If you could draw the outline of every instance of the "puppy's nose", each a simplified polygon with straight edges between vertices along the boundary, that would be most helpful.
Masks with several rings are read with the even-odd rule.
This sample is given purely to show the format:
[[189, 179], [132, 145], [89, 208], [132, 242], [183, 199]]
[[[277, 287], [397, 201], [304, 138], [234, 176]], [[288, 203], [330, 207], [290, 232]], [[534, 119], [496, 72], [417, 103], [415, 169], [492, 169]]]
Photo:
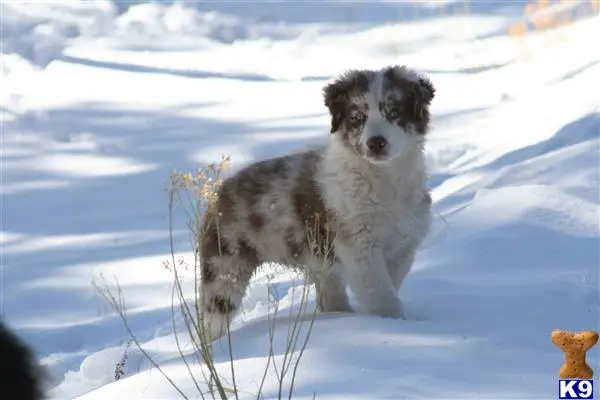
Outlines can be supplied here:
[[366, 143], [370, 151], [377, 155], [382, 153], [386, 147], [387, 145], [387, 140], [382, 136], [376, 136], [369, 138]]

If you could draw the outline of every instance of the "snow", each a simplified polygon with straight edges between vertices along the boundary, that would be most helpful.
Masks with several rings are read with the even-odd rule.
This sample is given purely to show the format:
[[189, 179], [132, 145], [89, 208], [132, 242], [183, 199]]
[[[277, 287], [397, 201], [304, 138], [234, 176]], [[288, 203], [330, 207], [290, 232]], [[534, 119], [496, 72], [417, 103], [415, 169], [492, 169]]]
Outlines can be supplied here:
[[[344, 399], [455, 398], [523, 399], [554, 398], [563, 354], [549, 341], [552, 329], [599, 329], [600, 205], [600, 48], [590, 43], [600, 35], [600, 15], [590, 15], [588, 1], [556, 2], [557, 11], [569, 6], [577, 17], [572, 24], [544, 32], [531, 32], [522, 38], [506, 35], [509, 25], [524, 20], [522, 2], [449, 2], [442, 11], [441, 2], [381, 2], [370, 5], [329, 2], [242, 2], [6, 2], [0, 4], [3, 24], [0, 105], [2, 112], [2, 316], [34, 349], [50, 373], [49, 394], [52, 399], [100, 399], [177, 398], [181, 397], [131, 342], [123, 323], [91, 284], [101, 276], [120, 284], [131, 329], [150, 355], [189, 398], [200, 397], [178, 350], [172, 327], [172, 275], [163, 264], [170, 257], [166, 187], [172, 170], [189, 171], [230, 154], [234, 169], [261, 158], [296, 150], [327, 139], [329, 119], [322, 104], [321, 87], [334, 75], [348, 68], [375, 68], [402, 62], [427, 72], [437, 89], [432, 130], [426, 150], [436, 217], [433, 229], [401, 291], [409, 320], [392, 320], [358, 314], [318, 314], [297, 372], [293, 398]], [[289, 326], [298, 307], [302, 284], [294, 274], [275, 266], [256, 275], [232, 331], [233, 358], [240, 398], [255, 398], [269, 354], [269, 312], [278, 307], [272, 350], [276, 364], [283, 363]], [[175, 215], [173, 234], [179, 258], [191, 260], [184, 214]], [[227, 338], [213, 344], [218, 371], [231, 381]], [[264, 398], [277, 398], [277, 379], [269, 374], [264, 385]], [[187, 360], [195, 360], [184, 331], [176, 326]], [[600, 370], [599, 346], [587, 352], [589, 365]], [[124, 377], [115, 382], [115, 365], [127, 354]], [[184, 284], [187, 293], [194, 292], [188, 270]], [[302, 342], [310, 323], [305, 317], [299, 338]], [[193, 376], [201, 377], [200, 367], [192, 362]]]

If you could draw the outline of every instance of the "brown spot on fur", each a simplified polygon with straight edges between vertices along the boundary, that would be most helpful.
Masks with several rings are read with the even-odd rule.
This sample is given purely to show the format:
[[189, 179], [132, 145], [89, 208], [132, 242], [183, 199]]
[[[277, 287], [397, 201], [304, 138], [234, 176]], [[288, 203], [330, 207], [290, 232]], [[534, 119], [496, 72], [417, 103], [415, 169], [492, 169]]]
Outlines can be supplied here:
[[343, 122], [345, 128], [344, 130], [348, 132], [352, 132], [352, 136], [357, 136], [366, 121], [369, 110], [369, 106], [366, 102], [362, 101], [363, 102], [354, 102], [348, 105], [348, 109], [347, 116]]
[[[200, 247], [201, 265], [201, 276], [204, 283], [210, 283], [215, 282], [217, 271], [220, 265], [218, 260], [222, 260], [223, 256], [232, 256], [233, 250], [228, 244], [226, 239], [219, 235], [219, 231], [217, 228], [217, 217], [211, 213], [207, 212], [205, 216], [204, 224], [200, 239], [201, 243]], [[215, 259], [217, 263], [215, 266]]]
[[351, 149], [359, 150], [358, 142], [368, 114], [369, 108], [367, 103], [363, 101], [350, 101], [350, 104], [346, 106], [348, 111], [347, 111], [346, 116], [341, 122], [341, 127], [338, 134], [341, 135], [341, 143]]
[[239, 257], [243, 259], [249, 266], [256, 267], [260, 264], [260, 259], [256, 249], [251, 246], [245, 239], [241, 238], [238, 241], [238, 245]]
[[216, 215], [212, 215], [219, 218], [219, 222], [220, 226], [235, 218], [235, 202], [233, 197], [230, 191], [223, 187], [220, 187], [217, 194]]
[[285, 241], [291, 260], [295, 260], [303, 253], [305, 244], [301, 241], [298, 241], [296, 237], [296, 230], [292, 227], [288, 227], [285, 232]]
[[323, 91], [324, 101], [326, 106], [329, 110], [331, 117], [331, 127], [330, 132], [333, 133], [339, 130], [343, 122], [347, 118], [350, 111], [350, 101], [352, 97], [358, 97], [368, 92], [370, 83], [375, 75], [374, 71], [362, 70], [352, 70], [343, 74], [332, 83], [324, 87]]
[[287, 170], [287, 166], [282, 157], [278, 157], [261, 161], [251, 165], [239, 171], [237, 174], [226, 181], [223, 186], [233, 191], [243, 199], [249, 209], [253, 209], [262, 196], [270, 192], [272, 182], [278, 178], [285, 177]]
[[211, 283], [215, 281], [216, 275], [214, 270], [214, 266], [205, 259], [203, 263], [201, 265], [201, 278], [204, 283]]
[[216, 295], [208, 301], [208, 302], [205, 306], [206, 311], [210, 313], [228, 314], [235, 311], [236, 307], [229, 298], [226, 298], [222, 296]]
[[209, 258], [213, 256], [231, 255], [232, 251], [226, 240], [219, 233], [217, 216], [213, 216], [207, 213], [205, 217], [204, 226], [201, 235], [201, 253], [204, 258]]
[[233, 250], [221, 233], [221, 229], [227, 222], [231, 221], [235, 218], [234, 201], [228, 190], [220, 187], [216, 203], [209, 206], [205, 213], [200, 238], [201, 272], [203, 282], [210, 283], [216, 279], [216, 273], [214, 269], [219, 267], [212, 264], [209, 260], [215, 257], [218, 259], [225, 255], [233, 255]]
[[248, 217], [248, 221], [253, 230], [258, 231], [264, 226], [264, 222], [262, 217], [260, 215], [253, 211], [251, 211]]
[[327, 255], [329, 259], [333, 257], [332, 246], [333, 232], [333, 218], [326, 208], [317, 184], [315, 178], [319, 156], [317, 153], [312, 153], [302, 161], [297, 181], [292, 193], [292, 201], [294, 210], [306, 232], [306, 241], [305, 246], [311, 249], [313, 253], [321, 256]]
[[389, 67], [384, 73], [384, 78], [383, 89], [386, 94], [386, 100], [380, 105], [380, 109], [388, 121], [393, 122], [404, 128], [413, 126], [416, 132], [420, 134], [426, 134], [428, 129], [430, 118], [429, 106], [435, 94], [435, 89], [429, 79], [418, 75], [404, 66], [400, 67]]
[[425, 192], [424, 194], [425, 202], [428, 204], [432, 204], [432, 198], [430, 193], [429, 192]]

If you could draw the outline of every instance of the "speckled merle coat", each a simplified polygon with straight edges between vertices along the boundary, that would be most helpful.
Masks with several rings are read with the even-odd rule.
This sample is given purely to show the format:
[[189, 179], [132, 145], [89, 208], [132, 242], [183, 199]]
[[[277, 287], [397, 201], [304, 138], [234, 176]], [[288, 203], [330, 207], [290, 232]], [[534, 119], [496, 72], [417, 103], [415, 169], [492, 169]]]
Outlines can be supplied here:
[[202, 276], [201, 289], [205, 322], [213, 339], [224, 335], [227, 322], [239, 308], [251, 276], [263, 262], [274, 262], [304, 269], [316, 287], [318, 308], [322, 311], [351, 311], [346, 292], [346, 282], [369, 312], [385, 317], [404, 318], [404, 309], [396, 293], [413, 263], [416, 251], [429, 230], [431, 200], [427, 187], [423, 151], [430, 118], [429, 107], [436, 91], [429, 79], [404, 65], [374, 70], [350, 70], [323, 88], [324, 100], [331, 116], [331, 137], [327, 145], [303, 152], [262, 161], [242, 169], [223, 183], [217, 203], [206, 212], [201, 247]]

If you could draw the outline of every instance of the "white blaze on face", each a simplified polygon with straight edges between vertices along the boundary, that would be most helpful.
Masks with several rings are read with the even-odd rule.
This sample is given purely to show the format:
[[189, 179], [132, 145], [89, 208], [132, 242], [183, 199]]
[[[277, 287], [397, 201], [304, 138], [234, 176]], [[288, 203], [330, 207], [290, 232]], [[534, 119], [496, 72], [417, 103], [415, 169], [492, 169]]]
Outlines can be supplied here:
[[[380, 109], [380, 104], [385, 101], [388, 94], [384, 92], [384, 77], [383, 72], [379, 72], [370, 86], [369, 92], [363, 97], [368, 106], [368, 115], [359, 139], [359, 144], [362, 150], [361, 154], [369, 155], [369, 149], [366, 143], [373, 137], [382, 137], [387, 143], [387, 155], [386, 159], [379, 159], [380, 162], [400, 156], [404, 155], [414, 150], [417, 141], [414, 134], [407, 132], [394, 121], [389, 121], [385, 116]], [[401, 98], [402, 94], [396, 91], [395, 98]], [[368, 155], [364, 157], [371, 159]]]

